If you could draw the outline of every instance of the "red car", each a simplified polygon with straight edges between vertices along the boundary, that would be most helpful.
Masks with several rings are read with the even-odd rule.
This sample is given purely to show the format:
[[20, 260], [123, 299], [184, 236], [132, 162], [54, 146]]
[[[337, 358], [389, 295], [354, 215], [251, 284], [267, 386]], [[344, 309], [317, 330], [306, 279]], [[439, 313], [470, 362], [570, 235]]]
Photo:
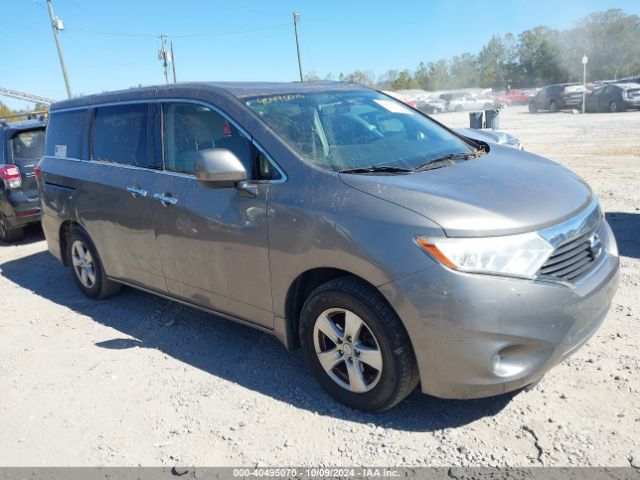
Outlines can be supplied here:
[[495, 98], [495, 102], [500, 105], [519, 105], [528, 104], [529, 100], [534, 94], [531, 92], [519, 90], [510, 90], [509, 93]]

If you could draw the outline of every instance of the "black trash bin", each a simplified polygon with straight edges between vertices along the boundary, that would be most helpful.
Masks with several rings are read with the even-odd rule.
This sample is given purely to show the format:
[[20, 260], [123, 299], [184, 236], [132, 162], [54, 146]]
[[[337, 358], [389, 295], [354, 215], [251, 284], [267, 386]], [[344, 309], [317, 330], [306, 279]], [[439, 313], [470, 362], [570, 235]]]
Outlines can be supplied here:
[[499, 119], [500, 109], [486, 109], [485, 112], [485, 120], [486, 118], [485, 128], [494, 130], [498, 130], [500, 127], [499, 123]]
[[475, 129], [482, 129], [483, 127], [483, 114], [482, 110], [477, 112], [470, 112], [469, 114], [470, 128]]

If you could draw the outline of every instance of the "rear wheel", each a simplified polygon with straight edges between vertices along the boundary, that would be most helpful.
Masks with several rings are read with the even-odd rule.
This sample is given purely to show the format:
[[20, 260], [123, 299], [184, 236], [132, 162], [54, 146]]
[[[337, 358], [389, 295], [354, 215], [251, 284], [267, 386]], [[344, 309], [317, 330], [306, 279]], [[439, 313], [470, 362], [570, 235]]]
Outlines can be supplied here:
[[462, 112], [463, 110], [463, 106], [461, 105], [456, 105], [454, 110], [457, 112]]
[[536, 102], [530, 102], [528, 106], [529, 112], [532, 113], [537, 113], [538, 109], [536, 104], [534, 103]]
[[619, 108], [617, 102], [613, 101], [609, 104], [609, 112], [615, 112], [619, 111]]
[[409, 338], [398, 317], [377, 291], [358, 279], [350, 277], [343, 277], [331, 281], [314, 290], [303, 306], [301, 318], [300, 339], [307, 364], [322, 387], [337, 400], [353, 408], [371, 411], [381, 411], [393, 407], [413, 391], [418, 382], [418, 372]]
[[549, 105], [549, 110], [554, 113], [558, 111], [558, 106], [556, 102], [555, 101], [551, 101]]
[[96, 249], [87, 234], [81, 229], [76, 227], [71, 233], [67, 242], [68, 247], [67, 258], [72, 271], [72, 275], [75, 282], [78, 287], [88, 298], [99, 299], [108, 297], [118, 292], [121, 288], [121, 284], [108, 279], [105, 274], [102, 264]]
[[8, 228], [6, 217], [2, 214], [0, 214], [0, 240], [6, 243], [15, 243], [23, 240], [24, 236], [24, 232], [23, 228]]

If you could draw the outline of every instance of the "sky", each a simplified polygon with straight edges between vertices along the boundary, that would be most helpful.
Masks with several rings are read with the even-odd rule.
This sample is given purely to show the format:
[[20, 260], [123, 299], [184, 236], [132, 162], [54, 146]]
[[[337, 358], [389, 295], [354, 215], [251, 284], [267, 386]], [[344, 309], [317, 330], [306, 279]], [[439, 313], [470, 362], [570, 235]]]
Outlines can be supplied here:
[[[587, 14], [617, 7], [628, 13], [640, 14], [640, 0], [430, 0], [415, 1], [305, 0], [172, 0], [53, 0], [55, 14], [64, 21], [65, 28], [60, 37], [74, 96], [164, 82], [162, 66], [157, 56], [161, 33], [173, 40], [178, 81], [245, 80], [296, 81], [298, 73], [292, 11], [300, 12], [299, 30], [303, 71], [335, 75], [359, 69], [381, 74], [390, 69], [415, 69], [419, 63], [450, 57], [466, 52], [476, 53], [493, 34], [518, 33], [538, 25], [559, 29], [569, 28]], [[56, 99], [66, 98], [66, 92], [48, 15], [46, 0], [0, 0], [0, 86]], [[28, 103], [0, 97], [1, 101], [15, 108], [30, 107]]]

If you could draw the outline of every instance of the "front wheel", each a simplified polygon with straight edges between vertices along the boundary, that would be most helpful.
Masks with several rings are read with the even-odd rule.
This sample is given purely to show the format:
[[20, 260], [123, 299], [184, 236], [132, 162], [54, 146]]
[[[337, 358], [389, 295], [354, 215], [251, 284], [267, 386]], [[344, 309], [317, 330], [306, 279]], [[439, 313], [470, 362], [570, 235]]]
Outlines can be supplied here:
[[413, 391], [418, 382], [418, 372], [409, 338], [399, 318], [377, 291], [360, 280], [350, 277], [343, 277], [328, 282], [314, 290], [303, 306], [301, 317], [300, 337], [304, 355], [311, 371], [323, 388], [335, 399], [352, 408], [369, 411], [381, 411], [393, 407]]
[[619, 109], [617, 102], [613, 101], [612, 101], [609, 106], [609, 112], [613, 113], [618, 111]]
[[528, 108], [530, 113], [537, 113], [538, 109], [536, 104], [534, 103], [536, 102], [530, 102]]
[[457, 107], [456, 105], [454, 109], [455, 111], [456, 112], [462, 112], [463, 110], [463, 106], [461, 105], [457, 105]]
[[558, 106], [556, 102], [555, 101], [551, 101], [549, 105], [549, 110], [553, 113], [559, 112], [558, 111]]
[[72, 275], [75, 282], [79, 289], [88, 297], [94, 299], [100, 299], [108, 297], [118, 292], [122, 285], [109, 279], [105, 273], [100, 258], [96, 249], [89, 237], [82, 229], [76, 227], [71, 233], [67, 242], [68, 247], [67, 258], [72, 271]]

